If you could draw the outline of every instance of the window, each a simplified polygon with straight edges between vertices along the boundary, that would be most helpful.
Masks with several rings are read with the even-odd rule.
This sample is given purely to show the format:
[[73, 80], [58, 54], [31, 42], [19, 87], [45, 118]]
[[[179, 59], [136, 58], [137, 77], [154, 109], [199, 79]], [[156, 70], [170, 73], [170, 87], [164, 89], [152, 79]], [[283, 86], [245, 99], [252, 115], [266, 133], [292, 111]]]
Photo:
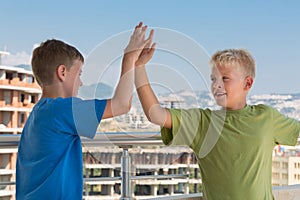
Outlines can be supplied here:
[[32, 76], [28, 76], [27, 81], [29, 83], [33, 83], [33, 81], [34, 81]]
[[13, 79], [13, 73], [7, 72], [6, 73], [6, 79], [11, 80]]
[[283, 179], [287, 180], [288, 178], [288, 174], [284, 173], [282, 175], [282, 179]]
[[6, 104], [11, 104], [11, 91], [7, 91], [9, 90], [5, 91], [4, 92], [4, 99]]
[[21, 82], [25, 82], [26, 80], [26, 75], [24, 74], [18, 74], [18, 78], [19, 78]]
[[272, 165], [273, 165], [274, 168], [280, 168], [280, 162], [278, 161], [273, 161]]
[[283, 169], [287, 169], [288, 167], [288, 163], [284, 162], [283, 165]]
[[21, 112], [20, 114], [19, 112], [19, 118], [18, 123], [19, 121], [18, 127], [21, 127], [25, 122], [25, 113]]
[[20, 102], [24, 103], [25, 98], [25, 94], [23, 93], [21, 93], [20, 96]]
[[36, 96], [34, 95], [32, 95], [32, 100], [31, 101], [32, 103], [36, 103]]
[[273, 180], [274, 179], [279, 179], [279, 173], [272, 173]]

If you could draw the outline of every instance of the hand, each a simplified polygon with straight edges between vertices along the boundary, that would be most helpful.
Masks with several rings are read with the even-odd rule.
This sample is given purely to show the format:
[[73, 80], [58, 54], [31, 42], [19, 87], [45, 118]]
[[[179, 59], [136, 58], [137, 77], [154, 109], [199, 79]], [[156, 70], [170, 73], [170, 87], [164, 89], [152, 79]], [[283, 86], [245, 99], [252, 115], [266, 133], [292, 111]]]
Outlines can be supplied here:
[[156, 43], [153, 43], [150, 48], [150, 41], [144, 48], [140, 54], [137, 61], [135, 62], [135, 66], [142, 66], [146, 64], [152, 57], [154, 53], [156, 45]]
[[[145, 38], [145, 34], [147, 29], [147, 26], [141, 26], [143, 25], [141, 21], [136, 27], [130, 39], [130, 41], [128, 45], [125, 49], [124, 55], [125, 54], [127, 58], [127, 56], [131, 56], [134, 60], [135, 63], [139, 58], [141, 54], [145, 49], [146, 45], [148, 47], [147, 49], [149, 50], [150, 45], [152, 42], [154, 32], [152, 29], [149, 36], [146, 40]], [[148, 53], [145, 51], [143, 55], [144, 59], [142, 60], [144, 60], [146, 55], [149, 55], [150, 52]], [[150, 60], [151, 56], [148, 60]], [[151, 46], [150, 50], [152, 48]]]

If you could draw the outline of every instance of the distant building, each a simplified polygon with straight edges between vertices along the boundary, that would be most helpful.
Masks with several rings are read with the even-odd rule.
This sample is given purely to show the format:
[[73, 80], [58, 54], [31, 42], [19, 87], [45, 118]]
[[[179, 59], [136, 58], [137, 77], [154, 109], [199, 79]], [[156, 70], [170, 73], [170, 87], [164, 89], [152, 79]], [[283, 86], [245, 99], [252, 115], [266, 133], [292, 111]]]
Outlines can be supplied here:
[[[147, 176], [165, 175], [188, 174], [189, 178], [171, 178], [165, 179], [161, 178], [137, 179], [132, 181], [132, 186], [133, 190], [132, 196], [136, 199], [150, 198], [169, 195], [183, 194], [187, 194], [200, 192], [202, 181], [201, 183], [200, 172], [196, 158], [192, 150], [187, 147], [165, 147], [159, 148], [134, 148], [129, 150], [131, 156], [132, 166], [132, 175], [136, 177]], [[121, 163], [122, 149], [118, 148], [96, 148], [83, 147], [84, 171], [84, 178], [103, 178], [95, 181], [85, 181], [84, 195], [84, 199], [119, 199], [121, 192], [121, 180], [116, 178], [121, 176]]]
[[300, 184], [300, 145], [294, 147], [282, 146], [277, 146], [274, 150], [273, 160], [272, 167], [272, 184], [275, 186], [282, 186], [289, 185]]
[[159, 98], [161, 106], [163, 107], [170, 108], [183, 108], [184, 106], [185, 101], [182, 97], [174, 95], [175, 94], [171, 94], [171, 95], [167, 97], [163, 97]]
[[[27, 119], [34, 105], [38, 100], [42, 91], [36, 82], [34, 77], [32, 71], [26, 70], [22, 68], [2, 65], [1, 60], [1, 56], [9, 54], [6, 52], [0, 52], [0, 134], [20, 134]], [[0, 148], [0, 182], [10, 182], [15, 180], [15, 169], [17, 150], [16, 148]], [[15, 190], [15, 186], [11, 186], [0, 186], [0, 199], [14, 199]]]
[[300, 157], [293, 157], [291, 156], [287, 157], [283, 157], [275, 156], [274, 158], [273, 156], [272, 176], [272, 184], [275, 186], [282, 186], [289, 185], [300, 184]]

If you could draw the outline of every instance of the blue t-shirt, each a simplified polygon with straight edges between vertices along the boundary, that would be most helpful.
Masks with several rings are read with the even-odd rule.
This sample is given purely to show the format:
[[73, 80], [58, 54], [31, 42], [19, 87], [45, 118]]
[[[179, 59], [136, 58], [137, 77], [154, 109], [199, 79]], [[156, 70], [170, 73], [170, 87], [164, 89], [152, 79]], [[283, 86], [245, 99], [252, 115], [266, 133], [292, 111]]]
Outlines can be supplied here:
[[82, 163], [82, 149], [80, 136], [93, 138], [103, 114], [106, 104], [106, 100], [83, 100], [73, 97], [71, 98], [61, 98], [53, 99], [49, 98], [41, 99], [34, 107], [27, 121], [22, 133], [18, 151], [18, 155], [16, 169], [16, 197], [21, 200], [30, 199], [45, 200], [72, 199], [70, 200], [82, 199], [83, 186]]

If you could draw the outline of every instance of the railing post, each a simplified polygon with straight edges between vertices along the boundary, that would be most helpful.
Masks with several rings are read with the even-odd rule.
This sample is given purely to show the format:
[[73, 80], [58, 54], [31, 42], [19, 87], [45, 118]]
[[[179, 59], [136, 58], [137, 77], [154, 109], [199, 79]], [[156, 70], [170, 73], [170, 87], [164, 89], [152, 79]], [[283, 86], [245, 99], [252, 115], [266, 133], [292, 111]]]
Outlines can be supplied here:
[[124, 149], [123, 150], [121, 161], [121, 171], [122, 175], [121, 188], [121, 196], [120, 200], [132, 200], [131, 194], [132, 196], [131, 185], [131, 159], [128, 150], [128, 148], [131, 148], [131, 146], [119, 146]]

